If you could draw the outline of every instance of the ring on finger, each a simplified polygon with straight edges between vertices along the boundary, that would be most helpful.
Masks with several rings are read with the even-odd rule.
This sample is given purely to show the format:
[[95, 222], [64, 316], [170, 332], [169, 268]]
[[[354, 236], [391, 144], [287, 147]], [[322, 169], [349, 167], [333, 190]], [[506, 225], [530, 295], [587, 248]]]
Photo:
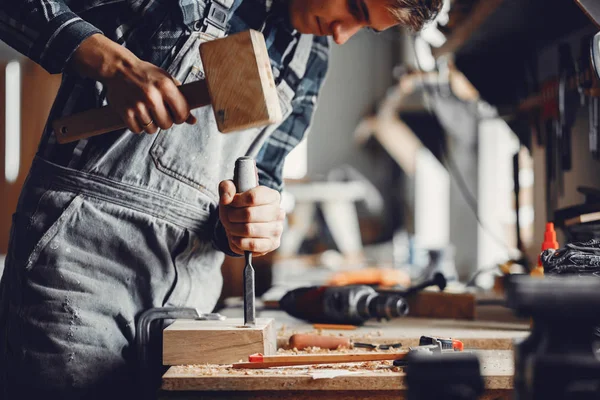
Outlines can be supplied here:
[[142, 126], [144, 129], [148, 127], [154, 123], [154, 122], [151, 118], [150, 122], [146, 123], [148, 124], [143, 124]]

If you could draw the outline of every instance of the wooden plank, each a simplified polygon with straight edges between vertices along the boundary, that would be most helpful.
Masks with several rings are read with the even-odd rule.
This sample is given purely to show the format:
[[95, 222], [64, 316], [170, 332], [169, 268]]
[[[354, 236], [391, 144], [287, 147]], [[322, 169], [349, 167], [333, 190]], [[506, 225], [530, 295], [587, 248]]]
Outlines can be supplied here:
[[498, 8], [502, 4], [504, 0], [479, 0], [469, 15], [457, 28], [453, 30], [452, 34], [444, 44], [438, 48], [433, 48], [432, 53], [435, 58], [454, 53], [464, 45], [469, 39], [485, 22]]
[[409, 315], [413, 317], [435, 318], [446, 319], [460, 319], [471, 320], [475, 319], [476, 302], [474, 294], [468, 293], [458, 293], [438, 292], [424, 291], [408, 298], [409, 308]]
[[275, 354], [277, 342], [273, 319], [258, 318], [255, 327], [244, 327], [242, 319], [235, 318], [222, 321], [210, 321], [178, 320], [163, 331], [163, 365], [182, 365], [210, 363], [215, 364], [228, 364], [244, 360], [251, 354], [260, 353], [267, 355]]
[[[363, 398], [368, 392], [391, 391], [401, 391], [406, 390], [405, 376], [404, 372], [394, 372], [390, 370], [376, 371], [365, 369], [352, 369], [355, 374], [326, 379], [314, 379], [312, 373], [316, 370], [309, 367], [294, 367], [247, 371], [248, 370], [237, 370], [223, 366], [214, 369], [209, 366], [178, 366], [170, 368], [163, 377], [162, 389], [166, 391], [183, 391], [216, 392], [220, 391], [239, 392], [273, 391], [277, 392], [302, 391], [356, 391], [356, 398]], [[482, 376], [487, 390], [512, 390], [512, 377], [514, 372], [512, 351], [481, 350], [476, 352], [480, 359]]]
[[[171, 392], [161, 392], [158, 399], [167, 400], [220, 400], [224, 399], [229, 400], [281, 400], [281, 398], [299, 400], [357, 400], [357, 391], [295, 391], [285, 392], [277, 391], [243, 392], [222, 391], [214, 392]], [[370, 400], [402, 400], [406, 399], [406, 391], [395, 391], [381, 391], [371, 392], [363, 395]], [[512, 390], [486, 390], [479, 400], [512, 400]]]
[[259, 357], [262, 361], [254, 362], [255, 361], [232, 364], [232, 368], [237, 369], [260, 369], [277, 367], [322, 364], [343, 363], [350, 363], [370, 361], [396, 360], [405, 358], [408, 352], [405, 351], [401, 352], [379, 353], [368, 352], [362, 353], [334, 354], [313, 354], [281, 355]]

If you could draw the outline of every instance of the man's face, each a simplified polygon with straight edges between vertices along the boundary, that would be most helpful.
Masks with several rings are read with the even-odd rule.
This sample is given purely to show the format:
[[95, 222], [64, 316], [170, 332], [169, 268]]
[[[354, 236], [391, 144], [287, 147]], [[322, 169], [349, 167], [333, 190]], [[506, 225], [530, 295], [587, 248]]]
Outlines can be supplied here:
[[332, 36], [337, 44], [343, 44], [351, 37], [362, 28], [369, 27], [380, 32], [398, 24], [388, 9], [389, 1], [385, 0], [290, 0], [290, 16], [292, 24], [300, 33], [313, 34], [319, 36]]

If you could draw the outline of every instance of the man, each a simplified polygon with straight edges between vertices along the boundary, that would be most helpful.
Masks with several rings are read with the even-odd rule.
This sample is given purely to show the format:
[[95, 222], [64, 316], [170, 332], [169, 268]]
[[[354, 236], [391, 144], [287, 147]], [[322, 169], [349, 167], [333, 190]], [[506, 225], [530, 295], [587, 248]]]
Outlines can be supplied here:
[[[220, 293], [223, 253], [236, 255], [248, 250], [259, 256], [278, 248], [284, 216], [279, 206], [283, 161], [291, 149], [299, 143], [308, 127], [327, 67], [328, 36], [341, 45], [362, 28], [382, 31], [400, 23], [418, 29], [441, 8], [441, 0], [178, 0], [4, 0], [0, 6], [0, 38], [52, 73], [63, 72], [63, 81], [48, 120], [108, 104], [121, 115], [128, 128], [71, 144], [59, 145], [48, 124], [13, 218], [10, 248], [0, 291], [0, 369], [8, 398], [29, 398], [42, 394], [49, 398], [123, 398], [134, 396], [135, 355], [133, 346], [135, 319], [146, 309], [163, 306], [188, 306], [210, 313]], [[280, 125], [224, 135], [219, 133], [209, 107], [191, 111], [176, 86], [204, 77], [197, 49], [201, 42], [248, 29], [261, 30], [265, 36], [285, 120]], [[230, 180], [235, 159], [244, 155], [256, 157], [261, 186], [239, 196]]]

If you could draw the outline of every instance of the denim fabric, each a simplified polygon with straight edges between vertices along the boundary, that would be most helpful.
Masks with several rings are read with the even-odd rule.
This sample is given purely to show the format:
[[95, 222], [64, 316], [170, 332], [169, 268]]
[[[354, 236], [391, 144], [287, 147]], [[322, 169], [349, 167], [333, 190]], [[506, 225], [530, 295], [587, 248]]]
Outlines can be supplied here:
[[[176, 53], [191, 33], [203, 29], [212, 3], [208, 0], [2, 0], [0, 4], [0, 39], [52, 72], [63, 72], [63, 81], [48, 120], [101, 106], [106, 103], [105, 88], [95, 80], [83, 78], [68, 68], [69, 59], [80, 44], [92, 34], [100, 33], [127, 48], [141, 59], [165, 68], [171, 64]], [[328, 62], [328, 38], [302, 35], [291, 27], [288, 12], [288, 0], [219, 0], [231, 5], [230, 16], [224, 34], [231, 34], [251, 29], [263, 31], [276, 82], [285, 81], [291, 91], [293, 111], [262, 144], [256, 158], [261, 184], [282, 191], [283, 181], [282, 173], [285, 156], [303, 139], [312, 119], [318, 94], [326, 73]], [[58, 145], [50, 123], [45, 128], [39, 150], [40, 155], [55, 163], [77, 169], [86, 168], [87, 153], [105, 153], [114, 151], [112, 146], [121, 146], [123, 130], [74, 143]]]
[[[226, 135], [217, 133], [211, 108], [205, 107], [193, 111], [203, 129], [184, 124], [154, 135], [138, 135], [125, 131], [107, 152], [89, 152], [86, 157], [85, 168], [73, 169], [36, 157], [21, 195], [13, 223], [6, 269], [0, 289], [0, 368], [10, 399], [49, 395], [53, 398], [135, 398], [135, 355], [133, 346], [135, 322], [140, 313], [152, 307], [169, 306], [195, 307], [201, 312], [211, 312], [218, 298], [222, 283], [220, 269], [224, 256], [211, 245], [216, 219], [217, 185], [221, 177], [231, 177], [236, 159], [244, 155], [254, 155], [275, 127], [257, 128]], [[198, 50], [199, 43], [208, 39], [203, 33], [192, 33], [175, 57], [168, 71], [184, 83], [202, 78], [203, 72]], [[281, 84], [278, 89], [284, 114], [291, 113], [289, 86]]]

